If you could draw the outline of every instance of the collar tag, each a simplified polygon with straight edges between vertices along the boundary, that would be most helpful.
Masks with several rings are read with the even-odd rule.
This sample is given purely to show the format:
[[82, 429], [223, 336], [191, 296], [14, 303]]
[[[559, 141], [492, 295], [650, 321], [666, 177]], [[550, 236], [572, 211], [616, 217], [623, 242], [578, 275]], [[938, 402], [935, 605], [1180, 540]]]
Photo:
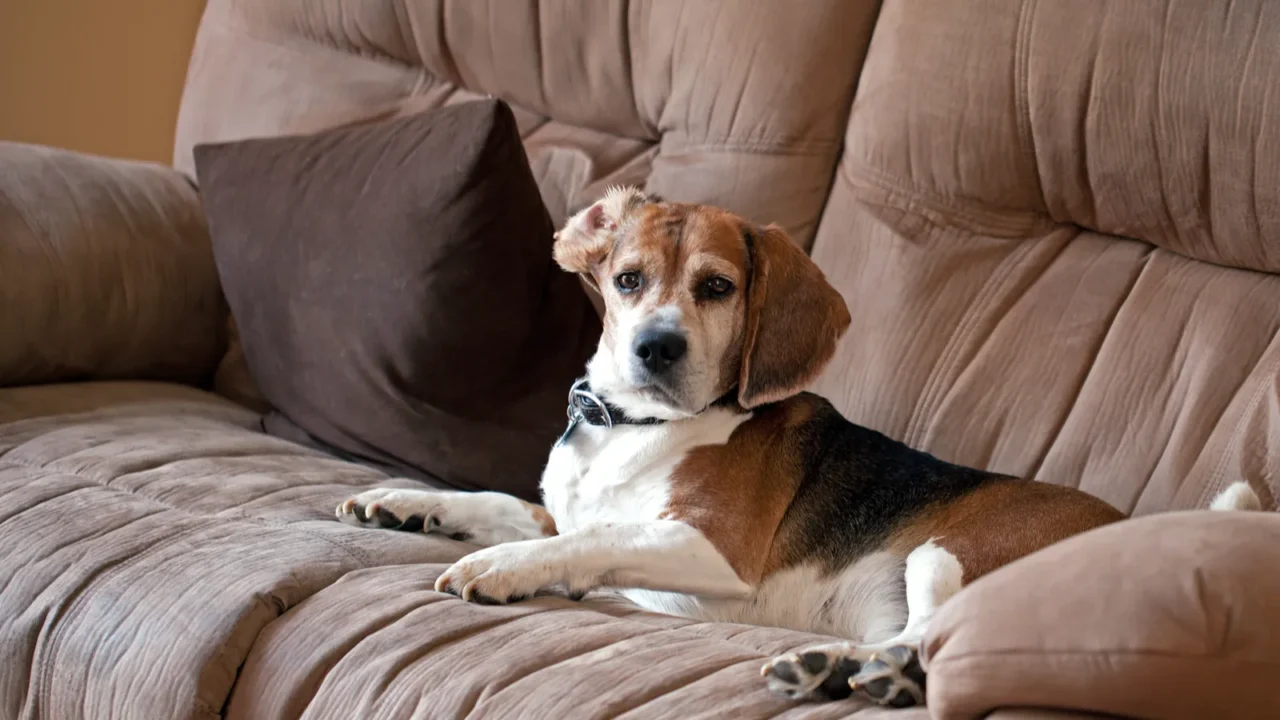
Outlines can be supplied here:
[[567, 414], [571, 424], [575, 424], [580, 421], [593, 425], [612, 428], [614, 424], [613, 418], [606, 404], [594, 393], [590, 390], [585, 377], [575, 382], [569, 393]]
[[568, 425], [557, 444], [562, 444], [568, 440], [579, 423], [583, 423], [612, 429], [616, 425], [657, 425], [667, 421], [655, 418], [631, 418], [621, 408], [611, 407], [597, 394], [592, 390], [585, 376], [575, 381], [569, 392], [567, 409]]
[[571, 417], [566, 428], [555, 444], [558, 446], [567, 442], [572, 435], [574, 430], [575, 430], [579, 421]]

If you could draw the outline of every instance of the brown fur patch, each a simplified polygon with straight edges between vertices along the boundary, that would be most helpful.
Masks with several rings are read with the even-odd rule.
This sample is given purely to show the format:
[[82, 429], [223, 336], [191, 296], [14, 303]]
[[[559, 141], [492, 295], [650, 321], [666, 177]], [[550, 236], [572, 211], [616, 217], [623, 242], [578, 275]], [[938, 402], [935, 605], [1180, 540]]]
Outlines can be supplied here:
[[549, 512], [545, 510], [542, 506], [531, 503], [525, 501], [521, 501], [530, 512], [533, 518], [539, 525], [544, 536], [549, 537], [557, 535], [558, 531], [554, 519]]
[[798, 435], [787, 430], [804, 425], [813, 415], [812, 399], [801, 397], [768, 407], [740, 425], [724, 445], [698, 447], [691, 451], [671, 474], [671, 496], [663, 518], [683, 521], [701, 531], [726, 559], [744, 582], [755, 585], [775, 569], [780, 554], [777, 547], [782, 521], [801, 481], [802, 458], [796, 440]]
[[963, 584], [967, 584], [991, 571], [1053, 543], [1096, 527], [1124, 519], [1125, 515], [1100, 499], [1076, 489], [1019, 479], [1008, 479], [985, 485], [952, 502], [927, 509], [890, 539], [890, 549], [904, 556], [933, 537], [936, 544], [954, 555], [963, 567]]
[[736, 216], [717, 208], [683, 204], [668, 203], [647, 205], [639, 209], [634, 232], [614, 248], [598, 281], [602, 286], [613, 276], [628, 270], [639, 270], [654, 291], [640, 293], [644, 304], [656, 306], [677, 303], [687, 312], [695, 302], [694, 291], [699, 281], [720, 271], [741, 287], [747, 282], [748, 253], [742, 235], [742, 221]]

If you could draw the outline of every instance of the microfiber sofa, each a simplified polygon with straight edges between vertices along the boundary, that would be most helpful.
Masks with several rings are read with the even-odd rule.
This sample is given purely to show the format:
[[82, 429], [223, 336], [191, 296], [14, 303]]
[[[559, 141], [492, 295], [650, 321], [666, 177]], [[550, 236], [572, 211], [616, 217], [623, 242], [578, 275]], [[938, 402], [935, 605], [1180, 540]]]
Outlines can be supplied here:
[[[1280, 126], [1273, 116], [1280, 83], [1280, 5], [1262, 0], [1216, 3], [999, 0], [502, 0], [209, 0], [191, 59], [171, 168], [4, 142], [0, 151], [0, 718], [736, 718], [1280, 717], [1280, 515]], [[256, 390], [219, 282], [192, 154], [197, 144], [303, 133], [485, 97], [510, 103], [546, 208], [557, 224], [612, 183], [636, 183], [669, 199], [710, 203], [787, 228], [845, 296], [854, 319], [837, 357], [814, 386], [852, 419], [948, 460], [1083, 488], [1136, 518], [1071, 539], [984, 577], [945, 605], [925, 640], [929, 707], [900, 710], [793, 702], [768, 694], [758, 674], [765, 658], [822, 639], [793, 630], [698, 622], [646, 613], [607, 593], [486, 608], [431, 591], [435, 576], [472, 546], [437, 535], [352, 529], [333, 519], [334, 505], [355, 492], [386, 483], [449, 485], [449, 478], [389, 479], [383, 470], [263, 431], [268, 404]], [[1263, 498], [1264, 513], [1200, 513], [1223, 486], [1244, 479]]]

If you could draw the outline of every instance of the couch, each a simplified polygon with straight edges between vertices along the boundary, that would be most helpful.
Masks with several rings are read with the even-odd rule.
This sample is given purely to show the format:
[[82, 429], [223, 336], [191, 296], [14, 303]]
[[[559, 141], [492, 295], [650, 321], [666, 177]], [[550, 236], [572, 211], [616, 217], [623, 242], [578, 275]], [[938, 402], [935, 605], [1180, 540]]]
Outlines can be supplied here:
[[[1277, 603], [1278, 517], [1270, 512], [1229, 517], [1197, 512], [1226, 484], [1245, 479], [1274, 511], [1280, 479], [1280, 129], [1270, 116], [1280, 84], [1280, 10], [1264, 0], [1216, 3], [995, 0], [558, 0], [488, 3], [433, 0], [209, 0], [191, 58], [170, 167], [11, 143], [0, 144], [0, 649], [0, 718], [84, 718], [789, 717], [1075, 717], [1094, 713], [1158, 717], [1269, 717], [1267, 707], [1217, 695], [1187, 663], [1249, 679], [1275, 674], [1279, 632], [1255, 611]], [[214, 267], [191, 151], [199, 143], [311, 131], [490, 95], [513, 107], [546, 205], [557, 223], [611, 183], [636, 182], [667, 198], [718, 204], [761, 222], [781, 223], [846, 297], [854, 320], [836, 358], [814, 386], [853, 420], [949, 460], [1084, 489], [1136, 518], [1061, 544], [983, 578], [955, 598], [931, 628], [929, 706], [895, 712], [848, 701], [803, 705], [768, 694], [758, 674], [765, 658], [823, 639], [800, 631], [695, 622], [643, 612], [609, 593], [485, 608], [431, 591], [435, 576], [472, 546], [440, 536], [352, 529], [333, 519], [334, 505], [359, 490], [390, 483], [419, 484], [267, 434]], [[1131, 624], [1159, 646], [1129, 644]], [[1071, 593], [1096, 581], [1108, 591]]]

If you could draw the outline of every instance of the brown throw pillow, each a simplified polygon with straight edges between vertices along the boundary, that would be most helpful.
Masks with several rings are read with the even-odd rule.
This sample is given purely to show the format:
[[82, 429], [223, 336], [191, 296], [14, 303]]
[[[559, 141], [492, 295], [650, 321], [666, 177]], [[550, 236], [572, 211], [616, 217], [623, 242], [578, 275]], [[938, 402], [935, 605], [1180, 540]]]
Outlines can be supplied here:
[[499, 100], [485, 100], [310, 135], [263, 138], [198, 146], [195, 153], [198, 180], [209, 219], [216, 263], [254, 381], [273, 408], [264, 421], [267, 431], [408, 475], [463, 489], [493, 489], [533, 499], [547, 452], [564, 426], [566, 394], [599, 339], [600, 322], [576, 279], [552, 264], [553, 227], [531, 172], [510, 108]]

